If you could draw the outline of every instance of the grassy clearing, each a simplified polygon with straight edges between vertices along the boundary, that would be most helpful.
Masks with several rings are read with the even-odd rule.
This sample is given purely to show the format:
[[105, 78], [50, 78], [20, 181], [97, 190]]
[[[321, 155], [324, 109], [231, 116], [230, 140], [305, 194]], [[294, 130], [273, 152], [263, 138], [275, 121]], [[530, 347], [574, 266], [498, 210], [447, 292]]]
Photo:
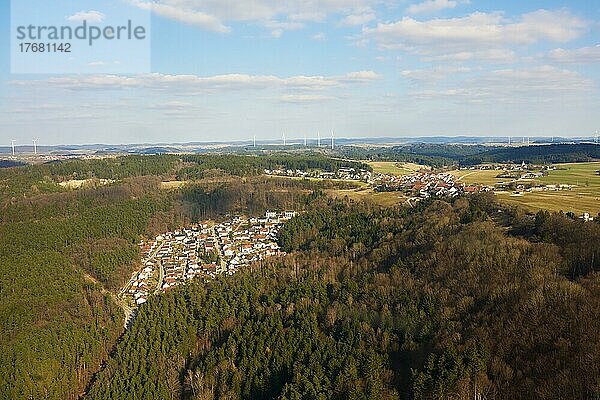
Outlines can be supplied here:
[[503, 201], [508, 203], [521, 205], [533, 211], [537, 211], [543, 209], [554, 211], [573, 212], [580, 216], [584, 212], [588, 212], [594, 216], [600, 214], [600, 197], [581, 194], [575, 191], [546, 192], [536, 193], [525, 193], [521, 196], [515, 196], [510, 193], [504, 192], [497, 193], [497, 196]]
[[115, 182], [115, 180], [91, 178], [93, 179], [75, 180], [71, 180], [58, 183], [62, 187], [68, 189], [75, 190], [83, 188], [95, 187], [100, 186], [104, 186]]
[[[600, 168], [600, 162], [590, 163], [556, 164], [556, 170], [548, 171], [548, 175], [533, 181], [542, 185], [565, 184], [574, 185], [572, 190], [540, 192], [526, 192], [519, 196], [515, 196], [511, 193], [505, 192], [497, 192], [497, 196], [504, 201], [513, 204], [519, 204], [533, 211], [544, 209], [555, 211], [574, 212], [578, 214], [589, 212], [594, 215], [600, 214], [600, 176], [597, 172]], [[462, 182], [469, 184], [493, 185], [506, 179], [494, 178], [501, 172], [492, 170], [468, 170], [451, 172]]]
[[557, 169], [548, 172], [548, 176], [539, 179], [539, 181], [545, 184], [575, 184], [580, 190], [587, 189], [600, 194], [600, 176], [597, 172], [600, 168], [600, 162], [594, 162], [592, 163], [562, 164], [556, 165]]
[[166, 182], [161, 182], [160, 187], [163, 190], [174, 190], [179, 189], [186, 185], [187, 184], [191, 182], [189, 181], [164, 181]]
[[410, 163], [386, 162], [365, 162], [372, 167], [374, 172], [391, 175], [400, 176], [408, 175], [413, 173], [422, 169], [429, 169], [428, 167], [421, 165]]
[[507, 178], [496, 178], [496, 176], [501, 174], [503, 171], [491, 170], [455, 170], [449, 172], [453, 175], [461, 182], [468, 184], [475, 184], [488, 185], [493, 186], [493, 185], [507, 181]]
[[361, 189], [339, 190], [327, 190], [326, 193], [331, 196], [337, 198], [343, 198], [347, 197], [352, 200], [359, 201], [368, 201], [386, 207], [402, 204], [408, 199], [399, 192], [386, 192], [378, 193], [369, 188], [363, 188]]

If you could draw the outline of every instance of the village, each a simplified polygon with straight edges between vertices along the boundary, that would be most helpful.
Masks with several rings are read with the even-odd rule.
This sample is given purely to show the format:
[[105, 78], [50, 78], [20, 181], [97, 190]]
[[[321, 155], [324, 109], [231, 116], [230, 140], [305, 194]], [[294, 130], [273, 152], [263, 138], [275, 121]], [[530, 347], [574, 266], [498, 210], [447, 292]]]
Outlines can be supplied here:
[[457, 171], [498, 171], [496, 178], [506, 180], [498, 182], [493, 185], [467, 184], [460, 181], [455, 174], [444, 171], [437, 172], [425, 169], [401, 176], [352, 168], [340, 168], [335, 172], [292, 170], [278, 169], [264, 171], [266, 175], [274, 176], [298, 178], [334, 179], [339, 180], [361, 182], [368, 184], [375, 192], [403, 192], [415, 199], [422, 199], [432, 197], [454, 197], [464, 194], [469, 194], [492, 191], [513, 191], [517, 195], [522, 192], [573, 190], [573, 184], [538, 184], [535, 180], [544, 177], [551, 170], [555, 170], [556, 166], [527, 164], [523, 163], [483, 164], [475, 166], [460, 167]]
[[264, 172], [266, 175], [283, 177], [304, 178], [329, 179], [369, 182], [375, 174], [369, 171], [363, 169], [347, 168], [340, 168], [333, 172], [329, 172], [317, 170], [305, 171], [296, 169], [296, 170], [275, 169], [273, 170], [265, 169]]
[[432, 196], [445, 197], [454, 197], [466, 193], [473, 193], [491, 190], [491, 188], [471, 185], [465, 185], [457, 181], [455, 176], [445, 172], [437, 173], [427, 170], [419, 171], [408, 175], [400, 176], [349, 168], [340, 168], [334, 172], [291, 170], [265, 170], [265, 175], [302, 178], [335, 179], [349, 181], [358, 181], [366, 183], [376, 192], [384, 192], [401, 191], [406, 192], [417, 198], [427, 198]]
[[163, 292], [196, 278], [207, 280], [213, 279], [218, 275], [234, 275], [238, 270], [258, 261], [285, 254], [280, 250], [277, 240], [279, 229], [288, 221], [296, 215], [295, 211], [276, 212], [268, 210], [263, 217], [255, 217], [231, 216], [220, 222], [205, 221], [180, 230], [164, 233], [151, 240], [140, 242], [142, 254], [142, 267], [134, 273], [125, 287], [121, 290], [121, 294], [130, 305], [138, 306], [146, 302], [151, 294]]
[[449, 173], [436, 173], [427, 171], [413, 173], [408, 175], [398, 176], [383, 175], [377, 178], [372, 184], [375, 191], [380, 192], [401, 191], [412, 195], [417, 198], [428, 198], [433, 196], [440, 197], [455, 197], [465, 193], [469, 194], [490, 190], [482, 186], [468, 185], [458, 182], [455, 176]]

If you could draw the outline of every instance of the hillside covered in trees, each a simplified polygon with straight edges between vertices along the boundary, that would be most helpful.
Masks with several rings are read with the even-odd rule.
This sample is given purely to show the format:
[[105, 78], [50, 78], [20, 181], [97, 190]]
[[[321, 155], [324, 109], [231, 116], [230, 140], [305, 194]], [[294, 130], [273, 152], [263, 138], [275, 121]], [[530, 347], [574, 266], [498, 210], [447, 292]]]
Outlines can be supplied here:
[[[156, 298], [142, 306], [137, 321], [126, 335], [88, 393], [88, 399], [389, 399], [555, 398], [588, 399], [600, 396], [600, 327], [599, 224], [585, 225], [591, 238], [585, 254], [575, 254], [571, 244], [560, 241], [562, 236], [584, 224], [559, 214], [531, 217], [500, 208], [487, 197], [461, 198], [451, 203], [433, 200], [413, 210], [373, 208], [369, 205], [330, 200], [316, 196], [309, 211], [289, 222], [281, 234], [281, 245], [290, 253], [282, 259], [263, 263], [233, 277], [219, 279], [208, 284], [192, 284]], [[573, 265], [587, 265], [586, 269], [573, 274]]]
[[[600, 397], [600, 223], [583, 223], [566, 215], [543, 212], [533, 215], [498, 204], [488, 196], [421, 202], [416, 209], [375, 207], [371, 204], [329, 199], [323, 191], [344, 188], [349, 184], [257, 176], [263, 168], [334, 168], [363, 165], [316, 155], [291, 157], [225, 156], [164, 156], [122, 157], [0, 169], [0, 399], [78, 399], [116, 399], [473, 399], [538, 398], [591, 399]], [[142, 306], [131, 328], [123, 334], [123, 312], [114, 295], [139, 261], [139, 239], [227, 213], [261, 214], [268, 209], [294, 209], [302, 213], [287, 224], [278, 238], [287, 256], [257, 264], [232, 277], [191, 284], [152, 298]], [[107, 185], [71, 191], [57, 184], [70, 179], [111, 179]], [[161, 190], [160, 181], [176, 178], [187, 173], [194, 182], [178, 190]]]
[[600, 146], [596, 144], [586, 143], [578, 144], [558, 144], [519, 146], [514, 147], [452, 144], [415, 144], [386, 147], [361, 147], [347, 146], [342, 148], [338, 151], [345, 157], [364, 160], [410, 162], [431, 166], [436, 168], [454, 165], [475, 165], [485, 163], [502, 163], [513, 162], [518, 163], [522, 162], [540, 164], [586, 162], [600, 159]]
[[538, 164], [563, 163], [583, 162], [592, 161], [600, 159], [600, 146], [596, 144], [552, 144], [548, 145], [538, 145], [490, 149], [481, 153], [465, 157], [461, 159], [461, 164], [470, 165], [493, 162], [522, 162]]
[[[114, 296], [129, 277], [140, 257], [137, 244], [142, 236], [150, 236], [183, 226], [198, 218], [213, 218], [225, 212], [239, 210], [263, 213], [269, 207], [302, 209], [313, 191], [330, 186], [335, 183], [300, 182], [271, 178], [252, 177], [241, 179], [227, 175], [226, 170], [235, 171], [234, 167], [221, 162], [221, 179], [190, 186], [183, 191], [160, 191], [160, 180], [171, 178], [184, 161], [173, 156], [133, 156], [87, 161], [78, 160], [0, 170], [0, 355], [0, 399], [77, 399], [93, 375], [107, 357], [122, 332], [124, 314]], [[69, 190], [57, 184], [63, 180], [101, 177], [116, 181], [110, 185], [77, 190]]]

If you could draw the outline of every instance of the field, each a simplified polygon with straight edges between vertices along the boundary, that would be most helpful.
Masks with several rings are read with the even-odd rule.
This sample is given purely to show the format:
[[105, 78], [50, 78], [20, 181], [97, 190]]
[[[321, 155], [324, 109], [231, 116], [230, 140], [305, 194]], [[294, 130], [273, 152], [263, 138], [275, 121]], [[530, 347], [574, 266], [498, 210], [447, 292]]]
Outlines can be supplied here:
[[583, 212], [587, 212], [596, 217], [600, 212], [600, 197], [591, 196], [584, 194], [580, 194], [575, 190], [573, 191], [547, 192], [537, 193], [526, 193], [521, 196], [515, 196], [506, 192], [501, 192], [497, 193], [498, 197], [507, 203], [518, 204], [524, 206], [529, 209], [534, 211], [542, 209], [553, 211], [573, 212], [580, 216]]
[[[600, 168], [600, 162], [587, 163], [562, 164], [556, 165], [556, 170], [548, 171], [548, 175], [534, 181], [539, 184], [548, 185], [557, 184], [567, 184], [574, 185], [572, 190], [536, 192], [525, 192], [520, 195], [515, 195], [509, 192], [496, 192], [499, 198], [509, 203], [522, 205], [532, 210], [546, 209], [553, 211], [572, 211], [579, 215], [586, 211], [595, 216], [600, 213], [600, 176], [597, 172]], [[474, 171], [457, 171], [453, 172], [461, 181], [468, 184], [473, 183], [491, 185], [504, 180], [495, 178], [499, 171], [478, 170]]]
[[428, 169], [428, 167], [416, 164], [410, 163], [386, 162], [365, 162], [372, 167], [374, 172], [391, 175], [401, 176], [410, 174], [420, 170], [421, 169]]
[[179, 189], [183, 187], [187, 184], [191, 182], [189, 181], [163, 181], [165, 182], [161, 182], [160, 187], [162, 190], [174, 190]]
[[492, 186], [498, 183], [504, 182], [508, 179], [496, 178], [497, 175], [501, 174], [502, 171], [492, 170], [456, 170], [449, 172], [457, 178], [457, 179], [466, 184], [477, 184], [488, 185]]
[[101, 186], [107, 185], [115, 182], [114, 180], [102, 179], [97, 179], [93, 179], [77, 180], [72, 180], [61, 182], [60, 181], [59, 185], [64, 188], [73, 190], [92, 187]]
[[363, 188], [359, 189], [342, 190], [340, 189], [325, 190], [327, 194], [335, 198], [343, 198], [347, 197], [352, 200], [359, 201], [365, 200], [385, 207], [393, 206], [405, 203], [407, 198], [398, 192], [384, 192], [378, 193], [369, 188]]

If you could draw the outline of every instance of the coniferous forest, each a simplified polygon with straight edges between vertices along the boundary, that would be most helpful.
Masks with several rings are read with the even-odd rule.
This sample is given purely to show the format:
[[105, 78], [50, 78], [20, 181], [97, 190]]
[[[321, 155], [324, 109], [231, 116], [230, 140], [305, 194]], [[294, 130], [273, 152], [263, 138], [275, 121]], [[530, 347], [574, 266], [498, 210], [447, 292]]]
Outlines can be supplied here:
[[[254, 158], [137, 156], [95, 161], [83, 161], [0, 169], [1, 194], [0, 241], [0, 399], [569, 399], [600, 399], [600, 223], [585, 223], [561, 213], [529, 213], [497, 203], [493, 197], [484, 194], [450, 200], [430, 199], [412, 208], [379, 206], [326, 196], [325, 190], [342, 183], [279, 179], [257, 176], [265, 165], [279, 165], [279, 159], [256, 162]], [[285, 226], [278, 237], [286, 256], [263, 261], [231, 277], [195, 282], [153, 297], [141, 307], [130, 329], [123, 331], [123, 313], [112, 295], [126, 281], [139, 258], [137, 243], [141, 238], [230, 212], [256, 214], [272, 208], [302, 211]], [[81, 177], [115, 180], [104, 186], [69, 191], [56, 183]], [[160, 190], [160, 182], [184, 175], [197, 181], [177, 190]], [[326, 169], [322, 159], [293, 161]]]

